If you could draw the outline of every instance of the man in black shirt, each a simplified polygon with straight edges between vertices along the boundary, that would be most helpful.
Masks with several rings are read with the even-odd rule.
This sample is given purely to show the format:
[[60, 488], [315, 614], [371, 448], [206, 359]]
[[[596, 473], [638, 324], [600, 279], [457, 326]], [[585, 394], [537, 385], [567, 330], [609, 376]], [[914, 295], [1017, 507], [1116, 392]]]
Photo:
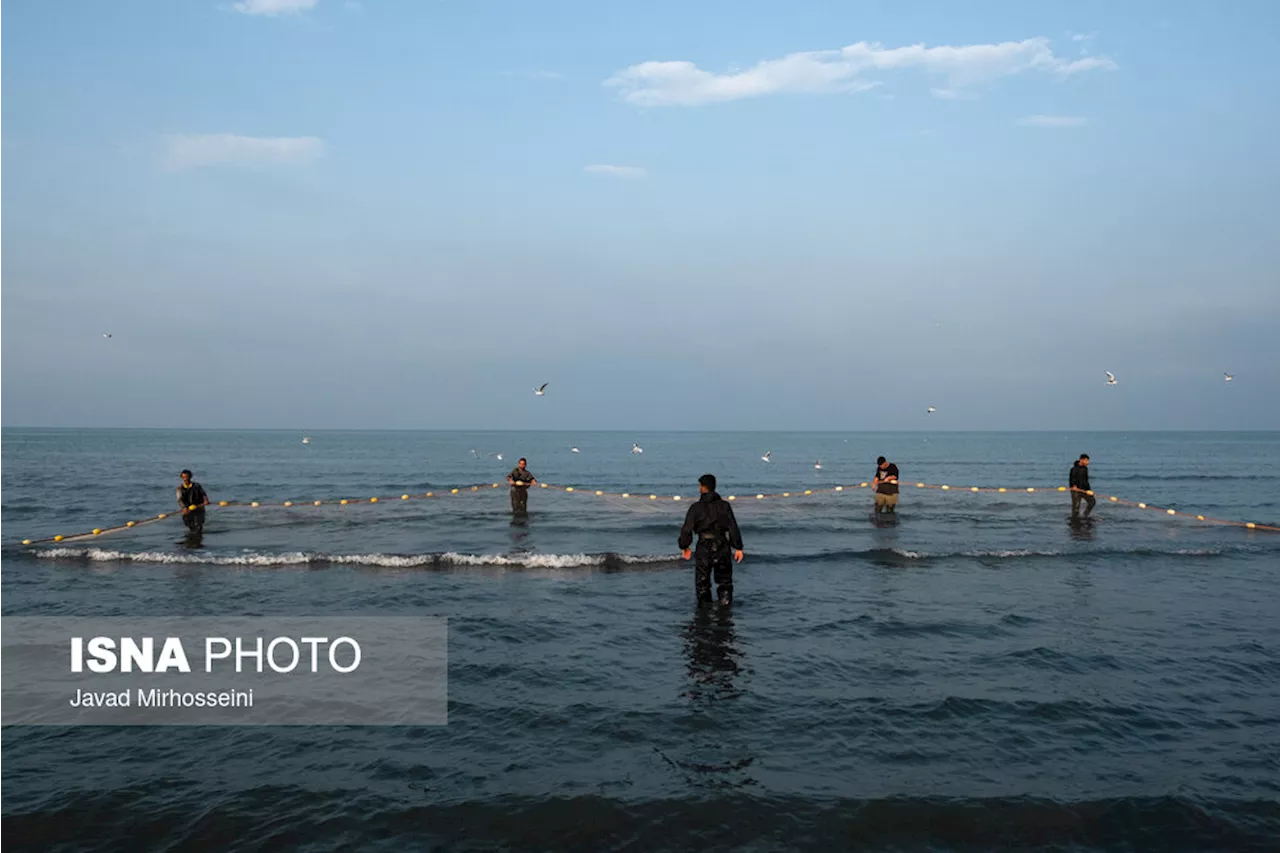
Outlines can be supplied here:
[[1081, 500], [1087, 503], [1083, 518], [1088, 518], [1095, 507], [1096, 501], [1091, 489], [1088, 476], [1088, 466], [1091, 458], [1086, 454], [1082, 454], [1079, 459], [1072, 467], [1069, 474], [1069, 482], [1072, 504], [1072, 518], [1078, 518]]
[[527, 469], [527, 462], [526, 458], [520, 458], [516, 466], [507, 477], [507, 481], [511, 486], [511, 504], [513, 513], [522, 514], [527, 512], [527, 506], [528, 490], [531, 485], [537, 483], [536, 478]]
[[877, 469], [872, 482], [872, 487], [875, 494], [875, 512], [878, 514], [882, 512], [894, 513], [898, 502], [899, 487], [898, 482], [899, 471], [896, 465], [887, 461], [885, 457], [881, 456], [877, 460]]
[[181, 481], [176, 491], [176, 498], [181, 508], [184, 523], [190, 531], [197, 534], [201, 533], [205, 519], [205, 508], [210, 502], [206, 493], [200, 484], [192, 480], [192, 472], [188, 470], [183, 470], [180, 475]]
[[698, 604], [712, 602], [711, 586], [713, 570], [720, 605], [732, 604], [732, 564], [730, 560], [730, 548], [734, 560], [740, 563], [744, 556], [742, 540], [731, 505], [716, 493], [716, 477], [705, 473], [699, 480], [700, 500], [689, 508], [678, 539], [678, 545], [686, 561], [692, 556], [691, 547], [694, 536], [698, 538], [695, 578], [695, 590]]

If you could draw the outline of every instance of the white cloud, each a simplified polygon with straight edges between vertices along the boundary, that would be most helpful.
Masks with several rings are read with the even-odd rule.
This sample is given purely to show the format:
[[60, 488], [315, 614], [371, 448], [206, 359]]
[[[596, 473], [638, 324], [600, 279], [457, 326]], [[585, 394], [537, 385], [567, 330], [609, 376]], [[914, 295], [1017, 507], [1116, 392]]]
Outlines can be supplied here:
[[642, 179], [648, 176], [647, 170], [637, 167], [599, 164], [601, 165], [589, 165], [584, 167], [584, 171], [590, 173], [601, 174], [624, 179]]
[[1024, 126], [1052, 128], [1078, 127], [1088, 125], [1088, 119], [1083, 117], [1045, 115], [1034, 115], [1018, 119], [1017, 124]]
[[1093, 32], [1089, 33], [1078, 33], [1072, 35], [1072, 40], [1078, 42], [1089, 41], [1097, 37], [1097, 32]]
[[932, 88], [931, 93], [935, 98], [945, 100], [970, 100], [978, 98], [975, 94], [962, 90], [938, 88]]
[[764, 61], [745, 71], [717, 74], [700, 69], [689, 61], [649, 61], [623, 69], [605, 81], [603, 85], [619, 89], [624, 100], [639, 106], [697, 105], [774, 94], [858, 92], [880, 84], [865, 79], [865, 74], [915, 68], [946, 77], [948, 83], [940, 91], [957, 92], [964, 88], [1030, 70], [1064, 77], [1090, 70], [1115, 70], [1117, 64], [1105, 58], [1083, 58], [1071, 62], [1054, 55], [1047, 38], [1039, 37], [1016, 42], [926, 48], [923, 44], [894, 48], [862, 42], [839, 49], [795, 53], [779, 59]]
[[164, 137], [161, 168], [166, 171], [181, 171], [189, 169], [216, 166], [303, 165], [319, 160], [324, 155], [324, 143], [316, 137], [262, 138], [223, 133], [216, 134], [172, 135]]
[[318, 0], [242, 0], [231, 5], [234, 10], [243, 14], [271, 16], [294, 13], [311, 9], [317, 5]]

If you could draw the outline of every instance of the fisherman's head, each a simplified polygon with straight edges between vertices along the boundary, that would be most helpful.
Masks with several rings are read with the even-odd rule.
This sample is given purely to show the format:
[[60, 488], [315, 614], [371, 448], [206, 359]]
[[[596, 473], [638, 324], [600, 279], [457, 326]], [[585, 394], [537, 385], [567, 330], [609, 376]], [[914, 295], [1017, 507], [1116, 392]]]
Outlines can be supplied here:
[[523, 470], [527, 467], [527, 460], [523, 457], [518, 460], [517, 467]]
[[700, 493], [704, 494], [714, 492], [716, 488], [717, 481], [715, 476], [709, 473], [702, 475], [699, 479], [699, 483]]
[[886, 468], [888, 464], [887, 460], [884, 456], [880, 456], [877, 460], [877, 466], [882, 469]]
[[1082, 454], [1079, 458], [1079, 464], [1083, 466], [1088, 466], [1090, 461], [1090, 457], [1086, 454]]
[[180, 476], [184, 484], [190, 484], [192, 477], [192, 471], [185, 469], [180, 472]]

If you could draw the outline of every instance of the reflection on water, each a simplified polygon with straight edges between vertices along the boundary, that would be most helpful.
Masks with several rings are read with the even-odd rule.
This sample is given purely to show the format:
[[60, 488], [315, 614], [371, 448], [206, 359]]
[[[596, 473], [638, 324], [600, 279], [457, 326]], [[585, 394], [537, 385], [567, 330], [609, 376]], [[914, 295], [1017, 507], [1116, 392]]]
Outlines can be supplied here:
[[741, 673], [741, 653], [737, 646], [731, 608], [713, 605], [699, 607], [684, 632], [684, 646], [690, 683], [689, 688], [683, 695], [696, 701], [714, 702], [741, 696], [742, 690], [735, 680]]

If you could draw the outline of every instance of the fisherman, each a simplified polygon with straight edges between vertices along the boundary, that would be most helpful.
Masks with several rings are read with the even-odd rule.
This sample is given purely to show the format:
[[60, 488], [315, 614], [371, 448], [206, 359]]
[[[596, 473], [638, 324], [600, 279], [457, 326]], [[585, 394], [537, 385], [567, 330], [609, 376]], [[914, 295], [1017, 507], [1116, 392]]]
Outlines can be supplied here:
[[518, 460], [517, 466], [510, 473], [507, 478], [507, 482], [511, 485], [511, 505], [513, 513], [522, 514], [527, 513], [528, 488], [532, 485], [537, 484], [536, 478], [527, 469], [527, 460], [523, 457]]
[[1083, 517], [1088, 519], [1095, 506], [1096, 500], [1091, 489], [1088, 476], [1088, 466], [1091, 458], [1086, 454], [1082, 454], [1072, 467], [1069, 474], [1069, 485], [1071, 494], [1072, 506], [1071, 518], [1075, 519], [1079, 517], [1079, 510], [1082, 499], [1087, 504]]
[[192, 480], [192, 471], [184, 469], [180, 474], [181, 481], [176, 491], [176, 499], [181, 508], [184, 524], [193, 534], [201, 534], [205, 519], [205, 508], [210, 502], [206, 492], [200, 484]]
[[899, 487], [898, 482], [899, 470], [895, 464], [887, 461], [883, 455], [877, 458], [877, 469], [871, 485], [875, 495], [875, 513], [879, 514], [883, 512], [894, 514], [898, 503]]
[[699, 605], [713, 601], [711, 588], [713, 572], [720, 606], [731, 605], [733, 588], [730, 549], [734, 561], [741, 562], [744, 556], [742, 538], [731, 506], [715, 492], [717, 481], [713, 474], [704, 474], [699, 479], [700, 500], [689, 508], [677, 542], [684, 560], [689, 560], [693, 554], [690, 550], [695, 534], [698, 540], [695, 574], [695, 592]]

